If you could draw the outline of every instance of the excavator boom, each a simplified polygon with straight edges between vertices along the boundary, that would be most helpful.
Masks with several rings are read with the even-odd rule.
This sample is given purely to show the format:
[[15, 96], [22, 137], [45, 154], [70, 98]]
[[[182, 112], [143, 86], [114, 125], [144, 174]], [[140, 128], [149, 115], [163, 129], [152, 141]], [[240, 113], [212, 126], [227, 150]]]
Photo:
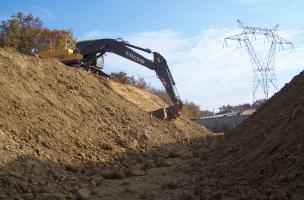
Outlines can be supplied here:
[[[116, 54], [141, 65], [146, 67], [151, 70], [155, 71], [157, 76], [161, 81], [173, 104], [167, 108], [163, 108], [149, 113], [158, 118], [169, 120], [173, 120], [177, 118], [180, 114], [183, 105], [181, 100], [178, 94], [175, 86], [175, 82], [165, 59], [162, 55], [156, 52], [153, 52], [149, 49], [142, 48], [128, 43], [128, 42], [122, 40], [108, 39], [99, 39], [97, 40], [81, 41], [76, 44], [76, 50], [75, 54], [80, 55], [82, 59], [76, 60], [76, 62], [70, 62], [68, 63], [63, 60], [62, 61], [67, 64], [77, 64], [81, 67], [93, 69], [98, 74], [105, 75], [100, 69], [96, 67], [97, 59], [103, 55], [108, 52]], [[132, 49], [136, 49], [144, 52], [153, 54], [153, 60], [148, 59]]]

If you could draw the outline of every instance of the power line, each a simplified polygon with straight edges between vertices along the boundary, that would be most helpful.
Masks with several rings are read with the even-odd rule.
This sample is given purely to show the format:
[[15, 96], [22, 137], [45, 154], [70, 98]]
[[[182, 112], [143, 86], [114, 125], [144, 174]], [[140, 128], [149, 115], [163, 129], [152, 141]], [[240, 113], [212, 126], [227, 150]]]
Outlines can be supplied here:
[[[276, 33], [279, 26], [278, 24], [272, 28], [262, 28], [244, 25], [240, 20], [237, 20], [239, 26], [243, 31], [239, 34], [230, 36], [224, 39], [224, 45], [227, 46], [228, 40], [238, 41], [237, 46], [241, 48], [244, 46], [246, 47], [251, 63], [253, 67], [253, 101], [258, 100], [257, 95], [257, 90], [261, 87], [264, 94], [263, 98], [267, 100], [269, 97], [269, 92], [270, 88], [274, 88], [275, 92], [278, 90], [274, 67], [276, 51], [279, 50], [279, 51], [284, 50], [284, 46], [288, 46], [292, 49], [294, 49], [294, 45], [292, 43], [281, 37]], [[254, 41], [257, 41], [257, 37], [265, 39], [263, 43], [270, 42], [270, 47], [266, 53], [266, 57], [264, 58], [260, 56], [253, 44]]]

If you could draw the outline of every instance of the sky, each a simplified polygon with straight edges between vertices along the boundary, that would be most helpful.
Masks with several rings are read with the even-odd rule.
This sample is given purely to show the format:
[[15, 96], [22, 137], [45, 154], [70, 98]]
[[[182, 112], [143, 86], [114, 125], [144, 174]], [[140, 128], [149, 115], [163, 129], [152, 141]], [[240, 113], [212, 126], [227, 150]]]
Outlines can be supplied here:
[[[25, 1], [9, 0], [1, 0], [0, 15], [0, 20], [5, 20], [18, 11], [29, 13], [41, 18], [45, 26], [52, 29], [73, 29], [74, 37], [79, 40], [107, 38], [122, 38], [135, 45], [151, 49], [162, 54], [166, 59], [175, 80], [177, 89], [182, 99], [194, 102], [200, 106], [202, 110], [217, 110], [220, 106], [229, 104], [234, 105], [245, 103], [252, 103], [253, 99], [252, 93], [253, 89], [253, 68], [245, 47], [240, 48], [236, 43], [231, 42], [224, 48], [223, 42], [225, 37], [243, 32], [238, 25], [237, 19], [241, 20], [245, 25], [270, 28], [279, 23], [278, 34], [294, 44], [294, 51], [287, 49], [283, 51], [277, 51], [274, 66], [279, 89], [289, 82], [292, 78], [303, 70], [304, 56], [304, 31], [303, 20], [304, 1], [298, 0], [182, 0], [156, 0], [152, 1], [136, 0], [88, 0], [84, 2], [72, 0], [61, 1], [57, 0], [47, 1], [29, 0]], [[105, 57], [104, 71], [108, 73], [124, 71], [131, 75], [144, 77], [153, 87], [162, 88], [161, 84], [153, 71], [118, 56], [109, 53]], [[266, 54], [269, 44], [259, 41], [253, 41], [254, 46], [263, 59]], [[261, 87], [257, 92], [256, 98], [263, 98]], [[270, 96], [277, 91], [270, 87]], [[141, 53], [145, 56], [152, 59], [151, 55]]]

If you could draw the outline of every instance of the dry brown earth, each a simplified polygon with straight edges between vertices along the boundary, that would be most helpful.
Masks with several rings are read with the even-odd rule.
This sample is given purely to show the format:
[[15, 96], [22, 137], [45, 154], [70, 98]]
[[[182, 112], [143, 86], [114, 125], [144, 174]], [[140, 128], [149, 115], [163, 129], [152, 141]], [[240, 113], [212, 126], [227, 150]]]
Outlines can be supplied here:
[[193, 170], [198, 172], [195, 173], [198, 193], [202, 199], [232, 199], [285, 200], [290, 199], [297, 200], [304, 199], [304, 92], [304, 72], [297, 76], [280, 91], [276, 94], [245, 122], [230, 132], [227, 136], [222, 139], [213, 151], [208, 153], [209, 159], [198, 164]]
[[295, 200], [304, 200], [304, 73], [297, 76], [247, 120], [225, 136], [216, 136], [205, 129], [185, 119], [181, 118], [173, 122], [165, 122], [149, 117], [146, 112], [164, 106], [164, 102], [154, 95], [142, 90], [108, 81], [79, 69], [67, 67], [52, 59], [47, 60], [21, 55], [10, 49], [0, 49], [0, 199], [167, 199], [191, 200], [196, 199], [229, 200], [239, 199], [280, 200], [290, 199]]
[[[68, 67], [52, 59], [44, 60], [19, 54], [10, 49], [0, 49], [0, 98], [1, 102], [0, 115], [0, 199], [60, 199], [99, 198], [95, 188], [102, 186], [104, 179], [122, 178], [142, 175], [146, 174], [148, 169], [169, 166], [167, 159], [176, 151], [176, 145], [186, 143], [193, 139], [212, 135], [208, 130], [184, 119], [180, 119], [174, 122], [166, 122], [150, 117], [143, 108], [149, 109], [158, 106], [163, 103], [159, 98], [146, 92], [130, 86], [123, 86], [108, 81], [79, 69]], [[130, 199], [139, 198], [138, 193]], [[129, 93], [129, 97], [124, 95]]]

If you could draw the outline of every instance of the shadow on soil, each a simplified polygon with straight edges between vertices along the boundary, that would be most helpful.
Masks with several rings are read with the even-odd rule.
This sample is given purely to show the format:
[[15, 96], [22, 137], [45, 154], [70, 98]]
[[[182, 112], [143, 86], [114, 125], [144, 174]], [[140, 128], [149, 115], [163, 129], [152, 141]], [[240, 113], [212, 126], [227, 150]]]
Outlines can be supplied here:
[[[137, 152], [129, 150], [117, 160], [109, 163], [99, 162], [89, 162], [84, 159], [76, 164], [71, 164], [50, 160], [43, 160], [33, 155], [22, 156], [10, 162], [4, 167], [0, 168], [0, 199], [115, 199], [115, 193], [116, 189], [110, 188], [113, 198], [101, 196], [110, 192], [101, 190], [107, 187], [125, 187], [124, 192], [130, 194], [120, 198], [131, 199], [150, 199], [153, 194], [146, 196], [142, 194], [136, 194], [136, 188], [145, 185], [149, 187], [149, 180], [141, 185], [145, 178], [151, 178], [155, 182], [153, 186], [155, 190], [153, 199], [161, 199], [162, 192], [170, 196], [172, 194], [174, 197], [167, 199], [176, 199], [176, 193], [183, 198], [195, 196], [192, 191], [194, 186], [191, 183], [191, 165], [196, 162], [207, 159], [207, 154], [215, 140], [211, 137], [207, 137], [184, 142], [159, 146], [154, 148], [149, 151], [143, 152]], [[179, 177], [184, 177], [182, 185], [175, 185], [174, 180]], [[132, 185], [133, 180], [135, 184], [132, 186], [134, 191], [126, 186]], [[184, 195], [183, 191], [190, 191]], [[172, 190], [170, 194], [167, 190]]]

